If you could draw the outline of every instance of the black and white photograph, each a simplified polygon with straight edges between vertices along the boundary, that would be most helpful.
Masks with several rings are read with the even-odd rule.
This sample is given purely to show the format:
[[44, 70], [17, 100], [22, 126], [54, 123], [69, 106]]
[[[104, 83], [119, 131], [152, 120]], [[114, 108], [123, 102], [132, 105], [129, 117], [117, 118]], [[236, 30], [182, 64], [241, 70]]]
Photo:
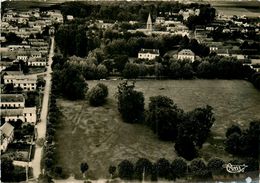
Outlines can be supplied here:
[[0, 73], [1, 157], [0, 182], [6, 183], [187, 183], [259, 183], [260, 177], [260, 0], [0, 0]]

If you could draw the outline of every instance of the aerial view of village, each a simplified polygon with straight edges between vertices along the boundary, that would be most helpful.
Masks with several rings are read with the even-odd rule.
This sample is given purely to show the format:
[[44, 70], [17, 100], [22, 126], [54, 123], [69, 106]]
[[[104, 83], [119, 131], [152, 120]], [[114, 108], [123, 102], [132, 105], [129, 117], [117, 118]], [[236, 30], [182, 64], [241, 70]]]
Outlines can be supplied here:
[[1, 1], [0, 52], [0, 66], [1, 80], [0, 84], [1, 142], [1, 182], [10, 183], [22, 182], [39, 183], [74, 183], [167, 182], [233, 182], [241, 182], [250, 183], [259, 182], [260, 132], [260, 1], [203, 0], [185, 1], [176, 0], [162, 1], [113, 0], [73, 1], [59, 0], [31, 1]]

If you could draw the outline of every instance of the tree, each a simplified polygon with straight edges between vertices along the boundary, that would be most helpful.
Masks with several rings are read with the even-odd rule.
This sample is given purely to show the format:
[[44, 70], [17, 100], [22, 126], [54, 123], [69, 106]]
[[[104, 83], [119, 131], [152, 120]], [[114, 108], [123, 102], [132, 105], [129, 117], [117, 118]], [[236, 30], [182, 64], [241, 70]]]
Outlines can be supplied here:
[[10, 182], [14, 181], [12, 180], [12, 176], [14, 169], [14, 167], [12, 159], [6, 157], [2, 157], [1, 160], [1, 180], [6, 182]]
[[149, 176], [151, 174], [152, 168], [152, 164], [148, 159], [144, 158], [139, 158], [135, 165], [135, 175], [137, 179], [142, 180], [142, 179], [143, 173], [145, 177]]
[[197, 72], [199, 77], [204, 78], [214, 78], [213, 73], [212, 75], [213, 71], [211, 64], [207, 61], [204, 61], [200, 63], [197, 68]]
[[144, 107], [144, 96], [142, 92], [135, 91], [134, 88], [134, 82], [132, 85], [128, 85], [127, 81], [122, 83], [120, 83], [118, 87], [117, 97], [118, 101], [118, 109], [122, 116], [125, 122], [132, 123], [141, 122], [143, 117]]
[[116, 167], [114, 166], [109, 166], [109, 170], [108, 170], [111, 177], [112, 179], [116, 171]]
[[206, 177], [204, 176], [208, 174], [207, 168], [205, 162], [201, 159], [195, 159], [193, 160], [192, 160], [189, 166], [189, 169], [193, 176], [197, 178], [201, 178]]
[[108, 90], [107, 86], [101, 83], [98, 84], [90, 90], [89, 94], [88, 98], [89, 96], [89, 101], [92, 106], [98, 106], [102, 105], [105, 101], [105, 99], [108, 95]]
[[38, 78], [37, 81], [36, 85], [38, 89], [39, 88], [42, 87], [42, 89], [45, 85], [46, 81], [42, 78]]
[[170, 77], [174, 79], [180, 78], [181, 70], [181, 65], [177, 62], [179, 61], [175, 61], [175, 60], [171, 62], [170, 67]]
[[240, 138], [241, 136], [237, 133], [231, 133], [233, 134], [229, 135], [225, 142], [225, 150], [230, 153], [233, 154], [238, 155], [240, 152]]
[[119, 176], [121, 179], [131, 180], [133, 178], [134, 170], [134, 166], [131, 162], [127, 160], [123, 160], [118, 166], [118, 170]]
[[138, 64], [130, 63], [126, 63], [125, 67], [122, 73], [124, 78], [130, 79], [135, 78], [137, 78], [139, 75], [139, 68]]
[[84, 179], [86, 176], [85, 174], [86, 172], [89, 168], [88, 164], [86, 163], [88, 162], [82, 162], [80, 165], [80, 169], [82, 173]]
[[186, 159], [187, 160], [191, 160], [198, 156], [198, 153], [196, 148], [192, 140], [187, 136], [182, 136], [178, 131], [178, 136], [176, 140], [176, 142], [174, 146], [176, 151], [178, 155]]
[[36, 104], [37, 95], [38, 97], [38, 92], [34, 91], [29, 91], [28, 93], [27, 91], [27, 96], [25, 102], [25, 106], [28, 107], [32, 107], [36, 106], [37, 102]]
[[130, 61], [128, 61], [128, 56], [126, 55], [115, 55], [114, 60], [114, 66], [117, 70], [118, 72], [122, 72], [125, 67], [126, 63]]
[[158, 171], [158, 175], [159, 177], [168, 179], [170, 174], [170, 164], [168, 160], [164, 158], [159, 159], [156, 163], [157, 171]]
[[182, 111], [173, 102], [170, 98], [163, 96], [156, 96], [150, 98], [149, 109], [146, 114], [146, 122], [151, 128], [158, 136], [160, 139], [165, 140], [175, 140], [177, 136], [177, 126], [180, 121], [181, 121]]
[[186, 79], [191, 79], [193, 76], [193, 71], [192, 67], [190, 63], [185, 63], [181, 70], [182, 72], [182, 77]]
[[54, 183], [54, 181], [53, 181], [51, 176], [47, 174], [40, 174], [38, 180], [39, 183]]
[[12, 93], [14, 91], [14, 87], [13, 83], [7, 83], [9, 84], [5, 84], [3, 89], [4, 91], [4, 93]]
[[62, 167], [60, 166], [55, 166], [54, 171], [55, 175], [58, 177], [62, 177]]
[[96, 69], [96, 75], [97, 79], [103, 79], [107, 78], [109, 74], [108, 70], [105, 65], [101, 64], [99, 64]]
[[188, 113], [187, 112], [186, 118], [180, 126], [179, 124], [179, 129], [178, 134], [182, 134], [182, 136], [190, 136], [195, 146], [199, 148], [201, 148], [203, 144], [206, 140], [210, 132], [210, 128], [211, 128], [215, 120], [215, 119], [212, 112], [213, 108], [212, 107], [207, 105], [206, 107], [202, 108], [197, 108], [192, 111]]
[[154, 164], [152, 165], [151, 174], [151, 181], [157, 181], [158, 179], [158, 173], [156, 164]]
[[88, 88], [82, 75], [79, 71], [75, 66], [66, 66], [62, 71], [60, 77], [59, 82], [61, 82], [61, 88], [60, 90], [63, 96], [66, 98], [71, 100], [82, 99], [85, 97], [85, 93]]
[[218, 175], [223, 172], [223, 166], [225, 163], [222, 159], [218, 158], [211, 158], [208, 162], [207, 167], [209, 171], [215, 175]]
[[227, 129], [226, 134], [227, 139], [231, 134], [236, 133], [240, 135], [241, 135], [242, 132], [239, 126], [237, 125], [233, 125]]
[[180, 178], [184, 176], [185, 176], [185, 175], [187, 172], [187, 168], [188, 166], [186, 161], [184, 161], [186, 160], [182, 158], [178, 158], [174, 160], [171, 165], [171, 173], [173, 177]]

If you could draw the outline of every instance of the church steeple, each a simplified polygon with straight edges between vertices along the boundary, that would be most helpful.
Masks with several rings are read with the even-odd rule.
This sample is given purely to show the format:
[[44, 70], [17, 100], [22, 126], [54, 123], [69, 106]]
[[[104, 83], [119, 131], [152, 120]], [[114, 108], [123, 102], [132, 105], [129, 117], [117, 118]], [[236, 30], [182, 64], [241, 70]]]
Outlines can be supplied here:
[[150, 12], [147, 20], [147, 29], [148, 31], [152, 31], [152, 22]]

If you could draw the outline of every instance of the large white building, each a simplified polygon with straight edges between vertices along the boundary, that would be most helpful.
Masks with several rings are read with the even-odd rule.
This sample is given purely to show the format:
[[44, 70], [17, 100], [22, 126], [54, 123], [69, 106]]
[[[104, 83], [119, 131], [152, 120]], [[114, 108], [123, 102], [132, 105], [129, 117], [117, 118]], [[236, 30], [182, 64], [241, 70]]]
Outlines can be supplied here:
[[36, 90], [37, 76], [35, 75], [5, 75], [4, 78], [4, 84], [7, 84], [12, 83], [16, 89], [16, 87], [20, 87], [25, 91], [31, 91]]
[[138, 58], [140, 59], [144, 59], [153, 60], [158, 56], [160, 56], [159, 51], [158, 49], [141, 49], [138, 54]]
[[181, 50], [179, 53], [178, 51], [177, 59], [180, 60], [187, 60], [185, 59], [190, 60], [193, 62], [195, 61], [195, 55], [191, 50], [187, 49], [185, 49]]
[[47, 66], [46, 65], [46, 59], [44, 58], [34, 58], [30, 57], [27, 62], [28, 66], [41, 67]]

